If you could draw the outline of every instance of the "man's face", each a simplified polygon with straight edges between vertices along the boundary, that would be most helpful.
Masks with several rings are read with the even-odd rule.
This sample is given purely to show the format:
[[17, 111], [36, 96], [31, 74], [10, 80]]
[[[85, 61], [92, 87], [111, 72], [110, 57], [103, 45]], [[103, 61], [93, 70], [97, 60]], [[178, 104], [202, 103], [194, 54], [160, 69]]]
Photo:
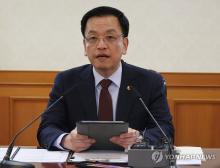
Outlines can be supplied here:
[[109, 76], [116, 71], [120, 63], [122, 55], [126, 54], [128, 43], [128, 39], [123, 37], [122, 35], [122, 31], [119, 23], [116, 17], [112, 16], [103, 16], [99, 17], [93, 17], [88, 20], [86, 25], [85, 34], [84, 44], [85, 54], [86, 55], [88, 56], [89, 60], [96, 70], [98, 72], [105, 77]]

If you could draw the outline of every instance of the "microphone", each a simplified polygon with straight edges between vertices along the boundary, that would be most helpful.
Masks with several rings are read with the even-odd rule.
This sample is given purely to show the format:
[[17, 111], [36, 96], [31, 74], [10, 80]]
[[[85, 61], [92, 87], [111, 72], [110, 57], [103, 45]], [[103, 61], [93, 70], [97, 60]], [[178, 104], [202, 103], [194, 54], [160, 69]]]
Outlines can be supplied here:
[[[165, 132], [163, 130], [157, 121], [148, 108], [143, 100], [141, 95], [132, 85], [128, 85], [126, 89], [129, 91], [131, 91], [136, 95], [138, 99], [141, 103], [144, 108], [150, 116], [151, 118], [159, 129], [160, 131], [163, 135], [165, 139], [168, 146], [168, 153], [171, 157], [173, 154], [173, 148], [171, 143]], [[169, 164], [170, 168], [173, 167], [171, 168], [175, 168], [176, 166], [175, 162], [176, 163], [175, 159], [169, 159]]]
[[167, 142], [170, 142], [169, 138], [167, 136], [157, 121], [148, 108], [142, 98], [140, 93], [132, 86], [128, 85], [127, 88], [128, 91], [133, 91], [140, 101], [145, 110], [147, 111], [151, 118], [159, 129], [165, 138]]
[[67, 90], [54, 102], [45, 110], [41, 113], [35, 118], [31, 121], [24, 127], [17, 132], [9, 145], [6, 153], [3, 159], [0, 164], [0, 168], [34, 168], [35, 166], [29, 163], [22, 162], [10, 160], [10, 158], [13, 148], [15, 144], [16, 140], [19, 136], [21, 134], [28, 128], [36, 121], [46, 112], [51, 111], [49, 110], [53, 107], [65, 97], [63, 96], [65, 96], [71, 92], [76, 86], [75, 85], [73, 86]]

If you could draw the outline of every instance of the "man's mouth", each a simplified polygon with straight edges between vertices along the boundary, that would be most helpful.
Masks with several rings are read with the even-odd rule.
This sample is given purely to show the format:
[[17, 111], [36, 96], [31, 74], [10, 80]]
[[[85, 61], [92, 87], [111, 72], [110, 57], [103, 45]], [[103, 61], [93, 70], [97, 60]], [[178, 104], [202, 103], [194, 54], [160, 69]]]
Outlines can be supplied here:
[[99, 54], [95, 57], [98, 58], [109, 58], [111, 56], [104, 54]]

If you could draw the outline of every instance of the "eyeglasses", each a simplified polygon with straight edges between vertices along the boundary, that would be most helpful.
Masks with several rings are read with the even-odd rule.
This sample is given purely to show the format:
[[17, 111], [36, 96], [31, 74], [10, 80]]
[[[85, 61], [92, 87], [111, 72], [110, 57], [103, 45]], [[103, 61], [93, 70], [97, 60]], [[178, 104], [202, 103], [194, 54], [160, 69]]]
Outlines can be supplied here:
[[116, 42], [117, 42], [120, 37], [123, 37], [123, 34], [119, 34], [121, 35], [106, 35], [102, 38], [99, 37], [99, 36], [92, 35], [87, 37], [85, 37], [86, 42], [91, 45], [95, 45], [100, 42], [101, 39], [106, 43], [104, 44], [112, 44]]

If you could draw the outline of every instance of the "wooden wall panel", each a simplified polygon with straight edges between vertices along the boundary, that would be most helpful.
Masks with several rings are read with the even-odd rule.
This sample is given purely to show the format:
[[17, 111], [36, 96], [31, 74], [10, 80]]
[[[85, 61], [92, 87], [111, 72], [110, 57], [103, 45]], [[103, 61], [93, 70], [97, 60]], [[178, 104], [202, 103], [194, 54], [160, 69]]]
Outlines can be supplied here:
[[[175, 139], [175, 145], [190, 145], [208, 147], [220, 147], [220, 142], [219, 140], [220, 136], [219, 132], [220, 128], [218, 122], [220, 110], [220, 73], [162, 73], [167, 82], [168, 101], [173, 117], [174, 125], [176, 130]], [[0, 71], [0, 145], [7, 145], [16, 131], [30, 121], [35, 116], [41, 112], [45, 108], [49, 93], [53, 84], [54, 78], [57, 72], [53, 71]], [[20, 145], [36, 145], [36, 131], [39, 121], [28, 130], [18, 139], [17, 144]]]
[[220, 73], [165, 73], [163, 75], [167, 81], [168, 97], [169, 104], [171, 111], [173, 115], [173, 119], [175, 128], [175, 145], [187, 145], [207, 147], [213, 147], [218, 148], [220, 147], [219, 134], [220, 127], [217, 120], [220, 116], [219, 117], [220, 107]]
[[5, 144], [7, 144], [9, 140], [9, 98], [7, 97], [0, 97], [0, 145]]
[[220, 99], [216, 100], [210, 100], [212, 99], [208, 100], [175, 100], [174, 103], [174, 114], [175, 122], [174, 122], [176, 130], [175, 138], [176, 140], [176, 145], [188, 145], [206, 147], [220, 147], [220, 141], [219, 143], [220, 136], [219, 132], [220, 128], [219, 120], [220, 116]]
[[[42, 111], [46, 106], [48, 95], [51, 89], [53, 82], [55, 76], [57, 72], [35, 71], [0, 71], [0, 145], [7, 145], [13, 137], [15, 132], [21, 128], [31, 120], [34, 116]], [[36, 138], [36, 130], [38, 126], [39, 121], [23, 133], [21, 137], [19, 137], [17, 144], [22, 145], [37, 145]], [[28, 137], [27, 135], [32, 135]]]
[[[10, 119], [9, 123], [10, 131], [10, 137], [14, 137], [15, 134], [25, 126], [28, 124], [41, 113], [43, 112], [48, 100], [48, 98], [40, 97], [11, 97], [10, 100]], [[26, 145], [30, 146], [33, 145], [37, 146], [38, 144], [36, 137], [39, 124], [40, 120], [37, 120], [35, 123], [24, 132], [19, 137], [16, 142], [16, 145]]]

